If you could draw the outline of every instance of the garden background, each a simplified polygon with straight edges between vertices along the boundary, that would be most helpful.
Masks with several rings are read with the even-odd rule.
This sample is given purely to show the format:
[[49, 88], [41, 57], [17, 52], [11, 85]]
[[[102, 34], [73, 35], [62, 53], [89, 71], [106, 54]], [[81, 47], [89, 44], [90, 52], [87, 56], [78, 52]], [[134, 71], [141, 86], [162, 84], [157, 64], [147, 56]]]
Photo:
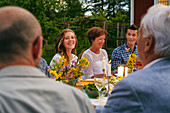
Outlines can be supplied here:
[[[109, 56], [109, 60], [114, 47], [115, 48], [118, 46], [123, 44], [126, 40], [125, 36], [127, 28], [129, 25], [129, 0], [0, 0], [0, 7], [5, 6], [19, 6], [24, 8], [28, 10], [34, 14], [40, 23], [42, 27], [43, 34], [44, 40], [44, 45], [42, 57], [46, 60], [48, 64], [49, 64], [52, 58], [55, 54], [54, 48], [59, 34], [63, 29], [68, 28], [72, 29], [75, 33], [77, 37], [78, 41], [78, 47], [76, 48], [78, 57], [80, 57], [84, 50], [85, 50], [90, 47], [90, 44], [86, 36], [88, 30], [92, 27], [97, 26], [107, 30], [108, 34], [106, 38], [105, 44], [103, 47], [107, 52]], [[90, 11], [90, 15], [86, 15], [88, 11], [89, 13]]]

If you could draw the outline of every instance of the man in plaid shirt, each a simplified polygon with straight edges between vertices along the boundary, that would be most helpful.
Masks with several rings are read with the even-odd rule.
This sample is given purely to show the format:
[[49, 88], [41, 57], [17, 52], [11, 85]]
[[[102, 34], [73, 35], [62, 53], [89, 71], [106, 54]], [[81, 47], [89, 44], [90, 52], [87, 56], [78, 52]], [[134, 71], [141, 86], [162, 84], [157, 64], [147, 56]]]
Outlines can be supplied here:
[[135, 45], [135, 44], [137, 40], [137, 28], [138, 30], [137, 26], [133, 25], [132, 25], [130, 26], [129, 26], [126, 34], [127, 42], [123, 45], [118, 47], [113, 50], [111, 58], [112, 60], [112, 67], [114, 71], [117, 70], [118, 64], [125, 64], [127, 61], [130, 54], [136, 54], [137, 58], [138, 56], [137, 45]]

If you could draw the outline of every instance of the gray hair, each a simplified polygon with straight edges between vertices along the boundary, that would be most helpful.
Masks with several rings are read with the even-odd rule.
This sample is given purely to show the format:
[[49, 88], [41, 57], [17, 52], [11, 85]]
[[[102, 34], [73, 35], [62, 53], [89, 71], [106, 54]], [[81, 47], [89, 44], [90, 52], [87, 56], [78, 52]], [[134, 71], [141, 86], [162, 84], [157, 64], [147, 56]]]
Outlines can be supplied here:
[[147, 37], [149, 35], [153, 36], [154, 40], [155, 38], [155, 43], [154, 52], [159, 56], [170, 57], [170, 7], [161, 4], [157, 4], [157, 5], [152, 6], [148, 11], [146, 15], [144, 16], [141, 22], [141, 26], [143, 27], [143, 37]]
[[12, 6], [9, 7], [4, 7], [0, 8], [0, 49], [0, 62], [5, 63], [9, 63], [15, 60], [17, 56], [22, 57], [26, 57], [28, 48], [30, 43], [34, 41], [38, 36], [41, 36], [41, 28], [38, 22], [34, 16], [28, 11], [22, 8]]

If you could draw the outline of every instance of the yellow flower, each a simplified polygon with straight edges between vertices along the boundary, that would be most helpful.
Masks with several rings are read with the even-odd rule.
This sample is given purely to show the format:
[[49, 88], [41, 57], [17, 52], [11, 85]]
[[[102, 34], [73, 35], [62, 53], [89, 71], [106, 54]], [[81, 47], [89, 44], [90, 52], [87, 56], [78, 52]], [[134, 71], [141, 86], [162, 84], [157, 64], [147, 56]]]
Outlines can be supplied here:
[[88, 67], [90, 63], [91, 62], [87, 61], [85, 67]]
[[83, 57], [82, 56], [82, 60], [85, 60], [87, 58]]
[[129, 54], [129, 59], [134, 58], [132, 59], [136, 59], [136, 54], [131, 54], [130, 56]]
[[57, 66], [54, 66], [54, 69], [57, 69]]
[[115, 76], [113, 76], [112, 77], [115, 81]]
[[66, 83], [68, 83], [68, 79], [64, 81], [66, 81]]
[[81, 79], [82, 79], [82, 76], [78, 77]]
[[128, 69], [129, 67], [131, 71], [134, 66], [135, 66], [136, 62], [136, 54], [132, 54], [130, 56], [129, 54], [129, 59], [128, 59], [127, 63]]
[[69, 66], [71, 65], [67, 63], [67, 58], [66, 60], [64, 56], [62, 56], [59, 60], [59, 62], [55, 61], [53, 62], [57, 63], [52, 67], [51, 68], [53, 69], [49, 70], [48, 71], [52, 74], [52, 78], [54, 77], [56, 80], [69, 79], [71, 78], [76, 79], [80, 78], [83, 74], [84, 75], [83, 71], [82, 71], [85, 66], [87, 67], [89, 63], [89, 62], [85, 57], [81, 57], [83, 58], [81, 59], [76, 60], [79, 61], [74, 63], [76, 65], [74, 66]]
[[109, 88], [109, 91], [112, 91], [112, 88]]
[[61, 76], [59, 74], [55, 73], [56, 80], [57, 79]]

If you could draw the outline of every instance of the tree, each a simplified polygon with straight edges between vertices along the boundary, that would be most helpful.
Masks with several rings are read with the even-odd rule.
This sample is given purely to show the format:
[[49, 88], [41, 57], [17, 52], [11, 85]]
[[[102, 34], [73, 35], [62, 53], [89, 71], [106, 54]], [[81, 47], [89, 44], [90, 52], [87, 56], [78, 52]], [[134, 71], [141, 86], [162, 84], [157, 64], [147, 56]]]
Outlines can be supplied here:
[[131, 1], [127, 0], [85, 0], [86, 7], [83, 9], [86, 11], [90, 11], [96, 13], [98, 13], [99, 10], [103, 10], [102, 11], [106, 10], [107, 12], [106, 16], [108, 20], [109, 19], [112, 17], [116, 17], [115, 16], [118, 11], [121, 11], [122, 14], [127, 14], [127, 15], [129, 19], [129, 2]]
[[75, 18], [77, 16], [82, 16], [85, 14], [81, 11], [83, 10], [82, 7], [82, 2], [81, 4], [79, 0], [58, 0], [60, 1], [60, 5], [59, 6], [56, 10], [57, 11], [57, 15], [61, 17], [59, 18], [63, 17], [70, 18]]
[[83, 9], [86, 11], [91, 11], [95, 13], [96, 13], [100, 10], [103, 10], [104, 12], [104, 6], [105, 8], [106, 4], [105, 0], [85, 0], [86, 7]]
[[[59, 34], [65, 27], [61, 26], [63, 27], [58, 26], [59, 24], [60, 23], [69, 21], [73, 20], [71, 18], [85, 14], [81, 12], [81, 6], [82, 4], [77, 0], [0, 0], [0, 7], [7, 6], [19, 6], [28, 10], [35, 15], [41, 25], [42, 29], [43, 37], [48, 40], [49, 48], [47, 49], [54, 49], [55, 44]], [[55, 53], [53, 52], [49, 53], [43, 52], [43, 57], [47, 60], [48, 64]], [[74, 4], [71, 3], [75, 2], [74, 3]]]
[[107, 8], [106, 10], [108, 11], [107, 17], [115, 17], [116, 15], [116, 13], [121, 12], [123, 14], [127, 14], [128, 17], [129, 15], [129, 0], [108, 0], [108, 2], [106, 3], [108, 7]]

